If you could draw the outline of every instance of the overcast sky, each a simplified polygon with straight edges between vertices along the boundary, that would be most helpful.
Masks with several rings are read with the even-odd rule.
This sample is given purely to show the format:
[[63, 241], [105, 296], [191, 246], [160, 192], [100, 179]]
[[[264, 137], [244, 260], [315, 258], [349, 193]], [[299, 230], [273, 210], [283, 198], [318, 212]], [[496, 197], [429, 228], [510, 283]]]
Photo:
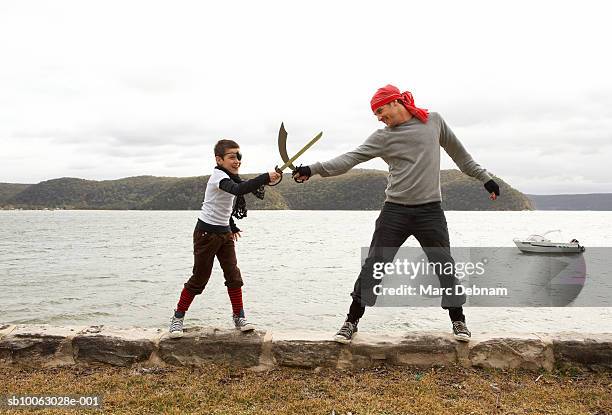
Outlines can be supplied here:
[[[0, 182], [34, 183], [56, 177], [75, 177], [99, 180], [139, 175], [194, 176], [209, 174], [214, 164], [212, 145], [222, 137], [239, 141], [244, 155], [242, 173], [266, 172], [281, 162], [275, 145], [280, 121], [286, 122], [290, 155], [322, 129], [324, 136], [300, 161], [305, 164], [328, 159], [357, 146], [380, 126], [371, 112], [368, 101], [378, 87], [391, 83], [413, 92], [417, 105], [441, 113], [476, 161], [521, 191], [534, 194], [612, 192], [612, 62], [610, 51], [612, 6], [605, 1], [382, 1], [197, 1], [2, 1], [0, 8]], [[360, 166], [387, 169], [381, 159]], [[456, 167], [444, 154], [442, 168]]]

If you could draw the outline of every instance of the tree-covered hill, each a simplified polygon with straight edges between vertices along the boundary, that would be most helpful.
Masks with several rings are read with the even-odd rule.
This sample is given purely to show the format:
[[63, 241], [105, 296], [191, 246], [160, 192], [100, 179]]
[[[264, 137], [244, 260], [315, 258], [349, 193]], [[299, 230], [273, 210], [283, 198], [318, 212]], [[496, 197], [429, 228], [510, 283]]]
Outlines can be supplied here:
[[6, 201], [12, 198], [32, 185], [29, 184], [20, 184], [4, 183], [0, 183], [0, 206]]
[[[202, 202], [208, 176], [182, 178], [166, 177], [139, 176], [116, 180], [96, 181], [73, 178], [63, 178], [50, 180], [31, 185], [24, 185], [0, 183], [0, 208], [40, 209], [49, 208], [72, 209], [192, 210], [199, 209]], [[384, 202], [387, 173], [383, 171], [355, 169], [343, 175], [329, 178], [314, 177], [304, 184], [296, 184], [287, 174], [278, 186], [266, 188], [266, 198], [262, 201], [247, 195], [249, 209], [359, 210], [379, 210]], [[444, 208], [448, 210], [517, 210], [534, 209], [530, 199], [501, 179], [496, 178], [501, 187], [502, 197], [492, 204], [481, 183], [455, 170], [442, 170], [441, 179]], [[245, 178], [253, 177], [247, 174]]]

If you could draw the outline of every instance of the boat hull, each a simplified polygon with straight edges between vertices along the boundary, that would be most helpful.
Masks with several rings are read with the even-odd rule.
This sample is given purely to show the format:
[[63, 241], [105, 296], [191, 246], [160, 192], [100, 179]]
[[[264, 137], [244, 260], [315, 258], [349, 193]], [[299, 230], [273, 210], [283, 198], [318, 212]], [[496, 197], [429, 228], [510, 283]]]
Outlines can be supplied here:
[[523, 252], [538, 253], [555, 253], [559, 254], [566, 253], [579, 253], [584, 252], [585, 248], [579, 244], [573, 243], [561, 243], [545, 242], [523, 241], [514, 239], [514, 242], [519, 250]]

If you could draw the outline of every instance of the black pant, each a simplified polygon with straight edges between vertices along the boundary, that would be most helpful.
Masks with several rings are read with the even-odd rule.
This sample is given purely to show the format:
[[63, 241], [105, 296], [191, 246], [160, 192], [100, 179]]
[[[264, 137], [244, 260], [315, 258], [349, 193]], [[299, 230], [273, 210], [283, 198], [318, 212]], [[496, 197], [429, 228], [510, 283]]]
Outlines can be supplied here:
[[[449, 238], [446, 220], [440, 201], [416, 206], [407, 206], [386, 202], [378, 218], [368, 254], [351, 294], [354, 300], [349, 313], [349, 321], [355, 321], [361, 317], [365, 306], [373, 306], [377, 300], [373, 288], [381, 282], [374, 277], [374, 263], [383, 263], [392, 262], [399, 248], [413, 234], [420, 244], [428, 258], [429, 263], [451, 264], [454, 270], [454, 261], [451, 255]], [[464, 319], [461, 308], [465, 301], [465, 295], [443, 295], [441, 306], [449, 311], [453, 320]], [[452, 288], [459, 283], [452, 272], [437, 274], [442, 288]], [[437, 267], [445, 270], [450, 267]]]

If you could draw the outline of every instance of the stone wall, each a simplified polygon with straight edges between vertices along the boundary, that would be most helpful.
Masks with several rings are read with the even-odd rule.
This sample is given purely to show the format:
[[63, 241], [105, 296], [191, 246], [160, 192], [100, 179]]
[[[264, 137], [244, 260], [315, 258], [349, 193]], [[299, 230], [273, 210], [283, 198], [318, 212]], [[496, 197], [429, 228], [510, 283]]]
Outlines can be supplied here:
[[402, 335], [371, 335], [358, 333], [350, 345], [337, 344], [331, 340], [332, 333], [276, 333], [259, 331], [244, 333], [234, 330], [200, 327], [187, 328], [184, 338], [170, 339], [165, 330], [136, 328], [122, 329], [104, 326], [86, 326], [64, 327], [44, 325], [0, 325], [0, 364], [40, 367], [91, 364], [122, 366], [143, 365], [160, 366], [167, 365], [196, 366], [211, 362], [221, 362], [262, 371], [277, 366], [308, 368], [326, 367], [337, 368], [365, 368], [384, 364], [393, 365], [428, 366], [456, 364], [468, 367], [507, 369], [550, 370], [559, 365], [570, 365], [602, 370], [612, 370], [612, 334], [585, 334], [571, 333], [547, 334], [478, 334], [468, 344], [455, 341], [450, 334], [431, 332], [408, 332]]

